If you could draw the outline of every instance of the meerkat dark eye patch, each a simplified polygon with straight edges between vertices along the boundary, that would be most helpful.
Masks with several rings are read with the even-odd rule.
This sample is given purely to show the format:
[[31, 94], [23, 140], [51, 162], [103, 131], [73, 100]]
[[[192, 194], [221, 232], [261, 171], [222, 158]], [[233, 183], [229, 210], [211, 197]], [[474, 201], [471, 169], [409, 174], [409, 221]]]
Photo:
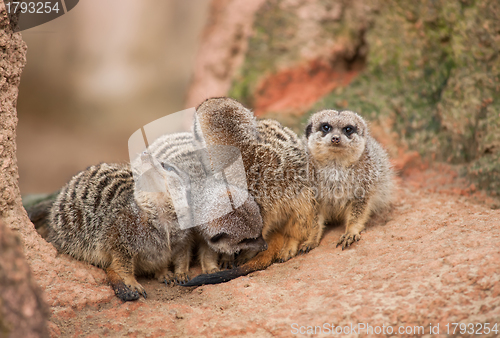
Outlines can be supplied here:
[[328, 133], [332, 130], [332, 126], [331, 125], [327, 123], [324, 123], [320, 125], [320, 129], [324, 134]]
[[353, 133], [357, 132], [357, 128], [355, 126], [349, 125], [343, 128], [343, 132], [348, 136], [352, 135]]
[[164, 170], [171, 172], [176, 172], [176, 169], [172, 166], [167, 163], [163, 162], [161, 164]]
[[249, 244], [257, 242], [259, 238], [249, 238], [241, 240], [238, 244]]
[[307, 125], [305, 132], [306, 138], [310, 138], [309, 137], [312, 132], [312, 123], [308, 124], [310, 125]]
[[220, 233], [214, 236], [210, 239], [210, 242], [215, 243], [219, 242], [225, 238], [229, 238], [229, 235], [225, 233]]

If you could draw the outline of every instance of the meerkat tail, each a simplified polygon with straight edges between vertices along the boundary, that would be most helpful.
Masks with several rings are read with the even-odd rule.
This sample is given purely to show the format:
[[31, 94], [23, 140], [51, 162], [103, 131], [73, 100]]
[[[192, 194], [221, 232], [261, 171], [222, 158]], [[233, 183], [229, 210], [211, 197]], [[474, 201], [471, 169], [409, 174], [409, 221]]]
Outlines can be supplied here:
[[259, 253], [256, 256], [246, 263], [234, 269], [220, 271], [210, 274], [202, 274], [197, 276], [187, 283], [181, 285], [183, 286], [199, 286], [203, 285], [224, 283], [242, 276], [248, 275], [249, 273], [265, 269], [274, 263], [277, 259], [285, 242], [285, 237], [280, 233], [274, 233], [267, 242], [268, 244], [268, 249]]
[[43, 238], [47, 237], [49, 230], [50, 222], [49, 217], [51, 208], [55, 201], [60, 191], [55, 192], [50, 194], [30, 195], [23, 197], [23, 206], [27, 212], [29, 218], [34, 225], [36, 230]]

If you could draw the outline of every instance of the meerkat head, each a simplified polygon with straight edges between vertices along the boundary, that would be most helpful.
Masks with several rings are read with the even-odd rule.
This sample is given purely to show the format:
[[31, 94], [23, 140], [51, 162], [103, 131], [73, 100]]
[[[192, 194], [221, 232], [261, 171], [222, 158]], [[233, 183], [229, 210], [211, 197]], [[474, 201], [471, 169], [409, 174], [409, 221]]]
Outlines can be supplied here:
[[259, 207], [252, 196], [250, 193], [244, 203], [230, 212], [220, 217], [198, 226], [199, 231], [212, 249], [218, 252], [232, 254], [247, 249], [251, 250], [262, 251], [267, 249], [267, 244], [262, 236], [263, 223]]
[[348, 166], [358, 161], [364, 151], [366, 143], [366, 137], [368, 133], [367, 126], [362, 117], [355, 113], [350, 111], [323, 110], [311, 116], [305, 131], [305, 135], [308, 147], [315, 160], [321, 163], [334, 162]]
[[196, 110], [196, 116], [193, 129], [196, 142], [206, 142], [207, 145], [239, 145], [251, 142], [257, 139], [256, 124], [256, 120], [252, 112], [237, 101], [233, 99], [225, 97], [211, 98], [206, 100], [199, 105]]

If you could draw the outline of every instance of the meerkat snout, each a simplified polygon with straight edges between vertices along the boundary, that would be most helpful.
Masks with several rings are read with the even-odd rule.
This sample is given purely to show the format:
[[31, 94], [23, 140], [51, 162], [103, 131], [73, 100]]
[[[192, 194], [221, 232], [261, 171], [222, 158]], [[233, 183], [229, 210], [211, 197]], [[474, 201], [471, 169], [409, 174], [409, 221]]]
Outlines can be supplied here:
[[249, 249], [257, 251], [261, 251], [266, 250], [267, 244], [262, 236], [263, 223], [259, 207], [252, 196], [249, 193], [244, 203], [229, 213], [215, 219], [208, 224], [203, 224], [199, 226], [199, 230], [209, 245], [216, 251], [231, 254], [235, 253], [241, 250], [245, 250]]
[[341, 140], [339, 135], [334, 135], [333, 137], [332, 135], [332, 140], [331, 140], [333, 144], [340, 144]]

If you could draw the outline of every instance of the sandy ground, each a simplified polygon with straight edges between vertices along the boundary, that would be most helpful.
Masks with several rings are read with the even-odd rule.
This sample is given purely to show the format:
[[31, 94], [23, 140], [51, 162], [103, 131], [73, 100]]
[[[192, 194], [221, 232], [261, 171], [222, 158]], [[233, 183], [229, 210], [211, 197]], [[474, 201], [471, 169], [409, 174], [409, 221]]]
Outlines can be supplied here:
[[[196, 288], [168, 287], [152, 279], [140, 279], [148, 294], [148, 298], [126, 303], [115, 297], [102, 270], [56, 253], [55, 249], [38, 236], [32, 228], [21, 230], [26, 246], [26, 254], [51, 310], [49, 329], [53, 337], [102, 336], [160, 337], [168, 336], [215, 337], [229, 336], [280, 337], [307, 334], [308, 326], [321, 326], [323, 335], [339, 325], [358, 328], [346, 336], [359, 336], [359, 322], [376, 328], [385, 326], [387, 336], [390, 330], [416, 330], [422, 325], [427, 335], [431, 327], [442, 336], [448, 335], [446, 324], [459, 323], [474, 324], [477, 331], [483, 323], [500, 324], [500, 215], [499, 204], [460, 179], [452, 168], [443, 165], [430, 167], [418, 165], [404, 171], [404, 175], [398, 178], [397, 202], [389, 215], [372, 219], [360, 242], [344, 251], [334, 245], [344, 230], [338, 227], [328, 228], [319, 247], [307, 254], [227, 283]], [[489, 337], [497, 336], [490, 331]]]

